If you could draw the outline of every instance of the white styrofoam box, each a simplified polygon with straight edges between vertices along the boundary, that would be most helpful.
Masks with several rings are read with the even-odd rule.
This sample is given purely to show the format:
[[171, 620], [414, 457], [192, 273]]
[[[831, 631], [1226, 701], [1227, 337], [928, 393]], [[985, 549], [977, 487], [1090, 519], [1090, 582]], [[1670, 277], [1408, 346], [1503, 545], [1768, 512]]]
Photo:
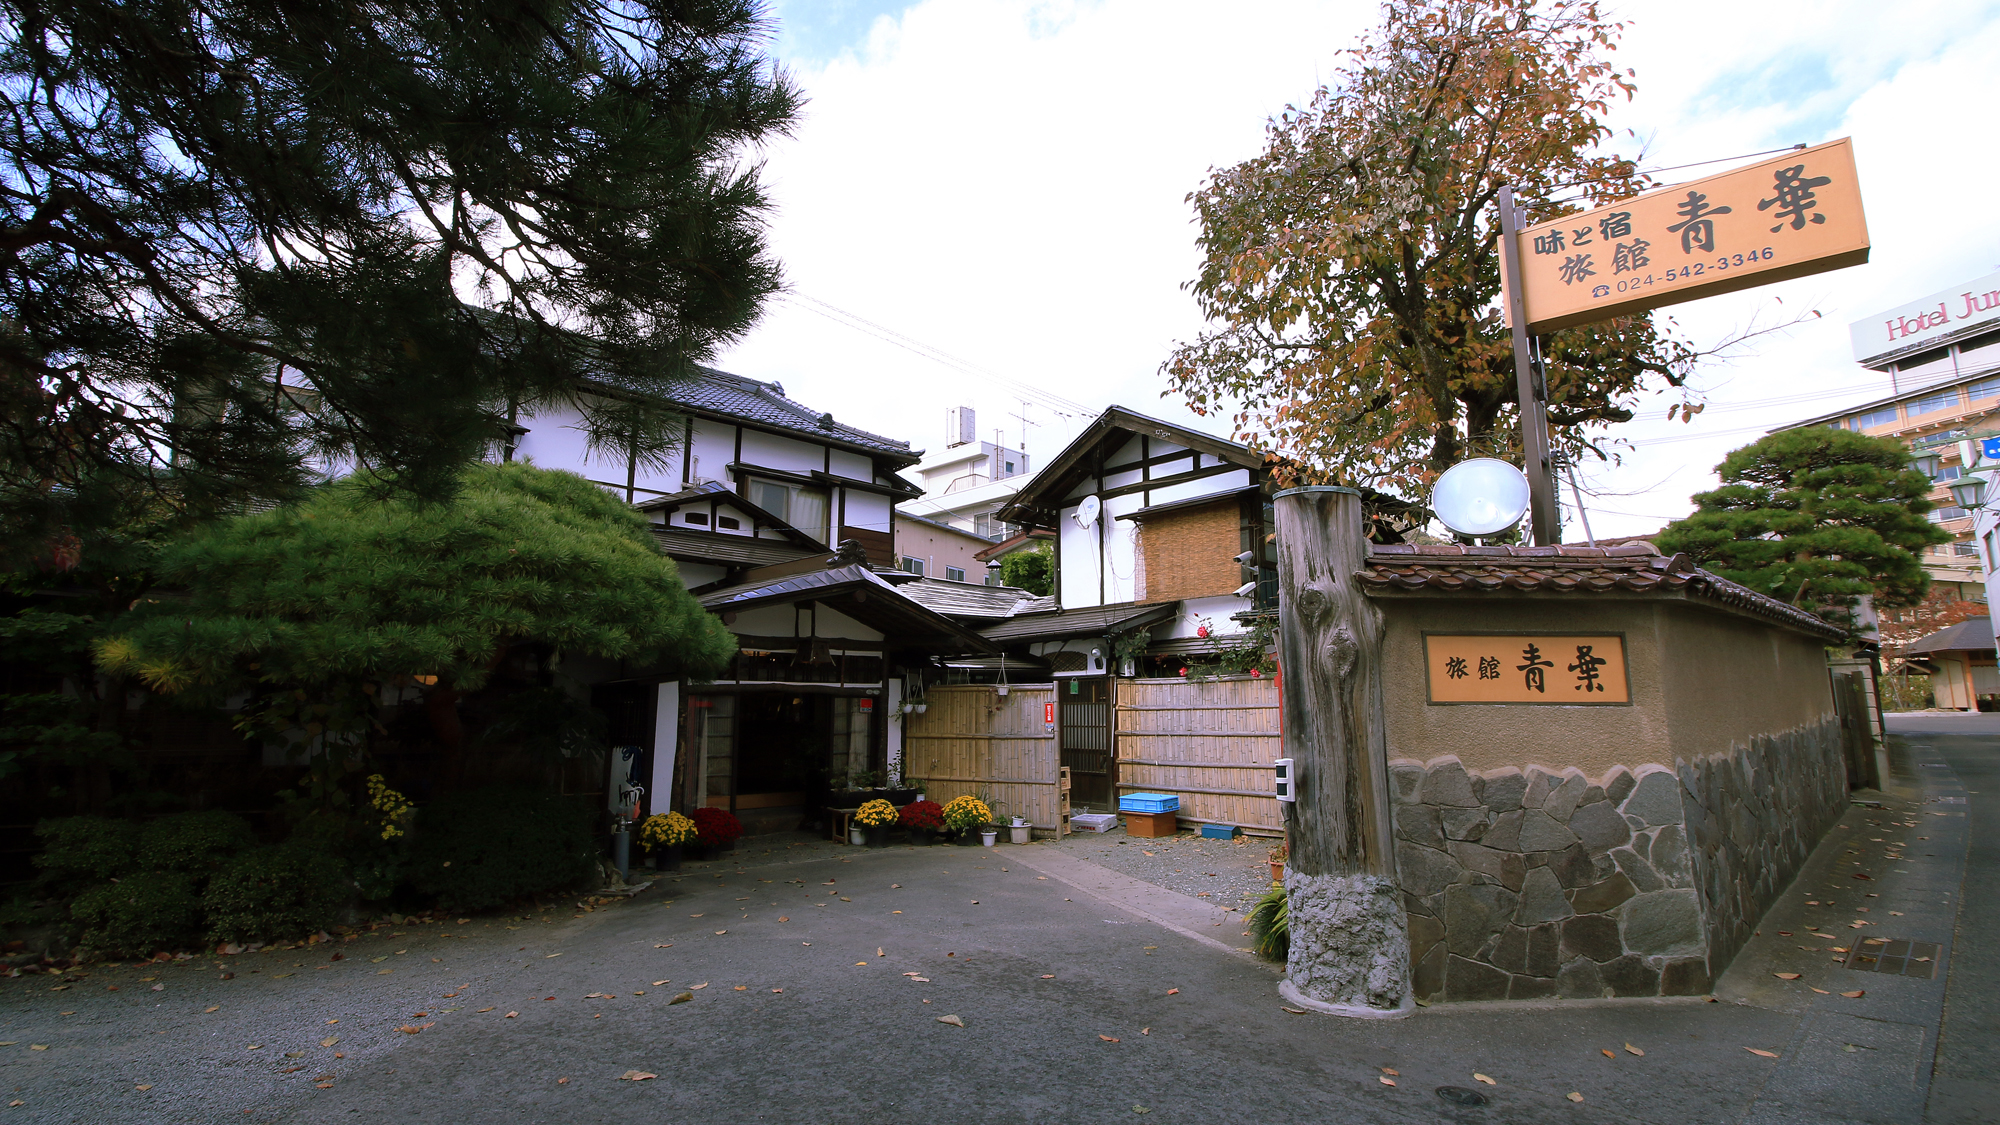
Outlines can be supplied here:
[[1071, 816], [1072, 825], [1098, 833], [1104, 833], [1116, 826], [1117, 818], [1114, 814], [1085, 813]]

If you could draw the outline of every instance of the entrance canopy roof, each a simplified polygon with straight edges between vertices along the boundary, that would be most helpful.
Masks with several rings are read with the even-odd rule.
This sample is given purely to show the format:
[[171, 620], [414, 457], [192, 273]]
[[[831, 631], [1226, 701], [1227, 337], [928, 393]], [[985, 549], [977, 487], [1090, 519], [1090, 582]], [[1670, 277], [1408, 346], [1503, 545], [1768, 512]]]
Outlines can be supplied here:
[[972, 631], [910, 599], [862, 565], [851, 565], [783, 577], [766, 583], [730, 588], [700, 596], [704, 607], [718, 614], [767, 606], [820, 602], [883, 633], [890, 648], [945, 654], [996, 652], [993, 645]]
[[1967, 651], [1976, 652], [1992, 652], [1995, 648], [1995, 636], [1990, 616], [1982, 616], [1965, 620], [1933, 633], [1897, 650], [1898, 655]]

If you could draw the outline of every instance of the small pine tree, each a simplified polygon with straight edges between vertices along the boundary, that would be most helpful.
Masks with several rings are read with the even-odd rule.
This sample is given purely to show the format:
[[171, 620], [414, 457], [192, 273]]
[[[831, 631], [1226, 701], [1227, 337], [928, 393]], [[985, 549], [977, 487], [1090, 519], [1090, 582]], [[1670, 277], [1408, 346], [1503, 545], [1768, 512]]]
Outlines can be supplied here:
[[1917, 555], [1927, 546], [1947, 541], [1951, 536], [1929, 521], [1931, 480], [1908, 466], [1910, 451], [1899, 442], [1828, 427], [1807, 427], [1777, 432], [1729, 454], [1717, 468], [1724, 487], [1696, 495], [1697, 512], [1670, 525], [1656, 540], [1663, 550], [1687, 553], [1708, 569], [1759, 592], [1843, 620], [1857, 597], [1873, 594], [1877, 607], [1891, 609], [1918, 604], [1930, 586]]

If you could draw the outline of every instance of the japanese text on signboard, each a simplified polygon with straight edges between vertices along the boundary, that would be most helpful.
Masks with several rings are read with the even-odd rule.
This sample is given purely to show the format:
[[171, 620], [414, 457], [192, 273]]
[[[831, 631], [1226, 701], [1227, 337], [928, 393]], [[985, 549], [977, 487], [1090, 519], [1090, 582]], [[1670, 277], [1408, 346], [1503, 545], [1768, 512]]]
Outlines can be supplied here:
[[1630, 703], [1623, 637], [1617, 634], [1586, 636], [1552, 635], [1460, 635], [1426, 634], [1425, 645], [1430, 703], [1620, 705]]
[[1869, 243], [1849, 141], [1842, 139], [1708, 178], [1650, 192], [1625, 201], [1524, 229], [1518, 237], [1524, 299], [1530, 331], [1542, 332], [1867, 261]]

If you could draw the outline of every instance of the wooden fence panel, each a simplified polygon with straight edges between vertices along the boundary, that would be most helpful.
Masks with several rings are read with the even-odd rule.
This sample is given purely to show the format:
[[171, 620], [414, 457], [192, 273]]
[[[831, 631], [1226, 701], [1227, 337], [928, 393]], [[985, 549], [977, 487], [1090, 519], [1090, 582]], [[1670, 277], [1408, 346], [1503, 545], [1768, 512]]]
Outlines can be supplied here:
[[1179, 795], [1181, 820], [1235, 825], [1256, 834], [1283, 834], [1283, 817], [1273, 790], [1272, 761], [1281, 755], [1277, 688], [1272, 678], [1230, 677], [1207, 679], [1127, 679], [1116, 682], [1116, 717], [1117, 788], [1122, 792], [1157, 792]]
[[1060, 802], [1060, 777], [1057, 736], [1045, 728], [1044, 710], [1055, 698], [1053, 685], [1014, 685], [1005, 698], [991, 685], [953, 685], [927, 688], [925, 713], [904, 715], [904, 776], [921, 780], [929, 798], [942, 804], [959, 795], [987, 796], [1000, 823], [1015, 815], [1026, 817], [1037, 828], [1061, 832], [1066, 824]]

